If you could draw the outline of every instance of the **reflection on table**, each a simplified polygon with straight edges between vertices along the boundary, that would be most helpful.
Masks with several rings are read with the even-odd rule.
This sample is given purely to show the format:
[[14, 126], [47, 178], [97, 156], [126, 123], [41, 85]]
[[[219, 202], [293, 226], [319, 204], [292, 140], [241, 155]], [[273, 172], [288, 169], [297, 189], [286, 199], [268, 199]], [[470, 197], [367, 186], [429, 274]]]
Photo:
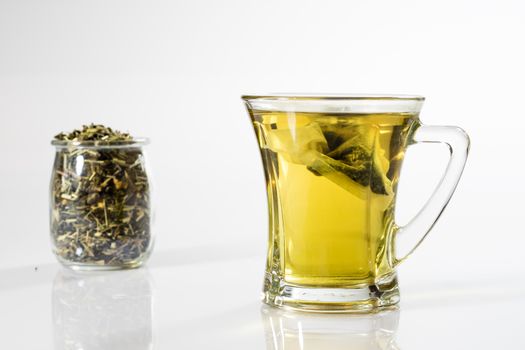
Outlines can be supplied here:
[[108, 272], [77, 272], [63, 268], [57, 274], [54, 281], [52, 295], [52, 305], [55, 349], [102, 350], [106, 349], [117, 350], [123, 349], [130, 350], [153, 349], [152, 314], [152, 287], [150, 275], [146, 269], [129, 270]]
[[395, 309], [373, 314], [354, 315], [332, 314], [314, 314], [286, 311], [265, 306], [261, 309], [265, 329], [267, 350], [301, 350], [305, 349], [312, 350], [318, 349], [327, 350], [349, 349], [356, 350], [398, 350], [394, 340], [399, 320], [399, 310]]

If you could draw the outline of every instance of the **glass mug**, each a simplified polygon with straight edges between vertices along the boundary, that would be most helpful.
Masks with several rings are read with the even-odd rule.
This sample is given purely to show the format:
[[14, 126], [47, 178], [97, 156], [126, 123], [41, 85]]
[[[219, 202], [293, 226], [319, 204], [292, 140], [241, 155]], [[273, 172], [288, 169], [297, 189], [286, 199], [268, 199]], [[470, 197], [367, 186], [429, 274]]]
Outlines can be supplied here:
[[[425, 98], [417, 96], [306, 96], [243, 96], [256, 133], [265, 171], [269, 212], [269, 237], [263, 301], [270, 305], [299, 310], [333, 312], [356, 311], [370, 311], [395, 304], [400, 300], [395, 267], [407, 257], [396, 257], [395, 243], [397, 235], [410, 236], [416, 234], [423, 236], [407, 256], [415, 249], [434, 225], [453, 194], [466, 162], [469, 146], [469, 138], [461, 128], [448, 126], [428, 126], [420, 124], [419, 113]], [[417, 143], [445, 143], [450, 149], [450, 160], [444, 176], [430, 199], [416, 216], [405, 226], [397, 226], [394, 220], [397, 185], [404, 155], [408, 146]]]

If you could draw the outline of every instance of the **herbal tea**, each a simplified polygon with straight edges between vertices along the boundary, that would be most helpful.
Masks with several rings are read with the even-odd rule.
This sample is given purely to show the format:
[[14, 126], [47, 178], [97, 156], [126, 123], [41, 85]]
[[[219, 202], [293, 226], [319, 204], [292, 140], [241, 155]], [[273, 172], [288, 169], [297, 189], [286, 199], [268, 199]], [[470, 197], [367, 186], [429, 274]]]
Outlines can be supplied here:
[[277, 273], [279, 281], [283, 280], [288, 284], [304, 286], [341, 287], [356, 287], [373, 284], [376, 279], [393, 271], [388, 253], [391, 228], [394, 224], [394, 195], [403, 158], [409, 129], [417, 119], [416, 114], [340, 114], [263, 111], [251, 110], [251, 115], [259, 143], [265, 168], [270, 214], [270, 238], [267, 264], [267, 283], [275, 284], [275, 276], [268, 275]]

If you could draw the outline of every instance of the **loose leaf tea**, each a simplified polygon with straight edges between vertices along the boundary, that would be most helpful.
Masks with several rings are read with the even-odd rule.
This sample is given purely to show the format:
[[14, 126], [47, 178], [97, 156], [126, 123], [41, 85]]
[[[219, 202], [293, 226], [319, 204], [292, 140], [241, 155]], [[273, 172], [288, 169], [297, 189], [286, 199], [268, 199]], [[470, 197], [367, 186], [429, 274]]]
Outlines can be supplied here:
[[57, 256], [65, 262], [92, 265], [136, 265], [146, 253], [151, 244], [150, 219], [150, 191], [148, 178], [145, 169], [142, 149], [129, 134], [120, 132], [104, 126], [92, 124], [68, 133], [61, 133], [55, 136], [57, 149], [51, 186], [51, 230]]

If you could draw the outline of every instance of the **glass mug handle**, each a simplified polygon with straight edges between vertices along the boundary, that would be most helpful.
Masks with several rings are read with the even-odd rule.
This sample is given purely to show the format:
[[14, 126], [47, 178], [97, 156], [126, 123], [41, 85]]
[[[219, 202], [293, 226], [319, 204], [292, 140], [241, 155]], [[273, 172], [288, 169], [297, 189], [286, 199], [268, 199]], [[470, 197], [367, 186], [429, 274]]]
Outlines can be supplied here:
[[416, 244], [407, 254], [400, 258], [394, 255], [394, 267], [402, 262], [413, 253], [415, 249], [419, 246], [438, 220], [453, 194], [456, 188], [464, 168], [468, 155], [470, 144], [469, 138], [465, 131], [458, 127], [452, 126], [429, 126], [420, 124], [412, 134], [409, 145], [424, 143], [442, 143], [448, 146], [450, 153], [450, 159], [443, 177], [437, 186], [432, 195], [423, 207], [418, 213], [409, 223], [404, 226], [396, 227], [394, 234], [394, 246], [397, 235], [409, 236], [420, 234], [422, 236]]

